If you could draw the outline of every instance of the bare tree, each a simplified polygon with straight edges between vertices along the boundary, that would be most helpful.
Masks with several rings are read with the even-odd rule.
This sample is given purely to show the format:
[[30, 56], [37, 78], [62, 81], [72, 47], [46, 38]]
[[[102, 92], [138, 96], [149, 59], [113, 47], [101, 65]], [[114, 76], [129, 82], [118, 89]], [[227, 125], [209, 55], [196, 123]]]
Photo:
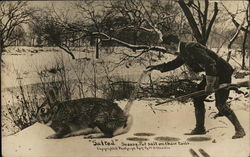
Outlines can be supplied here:
[[175, 2], [171, 0], [163, 3], [163, 2], [159, 0], [151, 1], [133, 0], [130, 0], [126, 1], [111, 1], [111, 6], [114, 11], [117, 12], [117, 15], [124, 17], [128, 19], [128, 24], [124, 27], [120, 29], [132, 29], [136, 32], [144, 31], [154, 33], [158, 35], [158, 39], [155, 43], [161, 42], [163, 34], [166, 34], [167, 31], [173, 31], [175, 27], [171, 27], [174, 25], [176, 26], [176, 18], [179, 13], [180, 13], [175, 5]]
[[229, 62], [229, 59], [230, 61], [232, 51], [231, 48], [234, 42], [237, 38], [244, 23], [244, 19], [242, 23], [242, 24], [239, 25], [235, 33], [231, 39], [229, 41], [228, 48], [228, 52], [229, 50], [227, 57], [227, 62]]
[[53, 4], [52, 5], [47, 7], [44, 9], [42, 9], [33, 16], [33, 22], [31, 26], [32, 30], [42, 42], [48, 42], [43, 44], [52, 46], [56, 46], [60, 48], [70, 55], [72, 59], [75, 59], [75, 56], [73, 52], [74, 50], [77, 46], [76, 42], [81, 40], [88, 36], [88, 32], [86, 28], [85, 30], [85, 24], [78, 21], [73, 17], [72, 18], [71, 10], [66, 10], [60, 11], [60, 12], [56, 10]]
[[21, 1], [13, 2], [3, 1], [1, 2], [0, 3], [0, 54], [1, 52], [1, 55], [5, 48], [11, 45], [17, 41], [23, 34], [23, 25], [28, 23], [30, 21], [31, 17], [35, 10], [27, 7], [27, 2]]
[[[246, 52], [246, 48], [247, 38], [249, 43], [250, 42], [249, 37], [249, 33], [250, 33], [249, 29], [250, 25], [250, 16], [249, 18], [250, 14], [249, 16], [250, 12], [250, 3], [248, 0], [248, 2], [245, 14], [246, 14], [246, 19], [247, 23], [246, 30], [244, 30], [244, 37], [242, 45], [242, 64], [241, 68], [244, 69], [246, 68], [245, 62]], [[248, 45], [248, 53], [250, 53], [250, 48]]]
[[[232, 22], [235, 26], [236, 27], [238, 28], [240, 26], [240, 22], [236, 20], [237, 13], [238, 14], [242, 12], [242, 10], [237, 10], [236, 13], [233, 13], [228, 10], [222, 2], [221, 3], [222, 5], [227, 12], [229, 16], [230, 15]], [[250, 4], [249, 0], [246, 8], [245, 8], [243, 12], [247, 13], [246, 14], [246, 17], [249, 17], [249, 2]], [[242, 28], [241, 26], [241, 31], [245, 31], [243, 32], [247, 31], [249, 34], [250, 30], [243, 26]]]
[[[232, 48], [231, 47], [231, 46], [238, 36], [238, 33], [239, 35], [240, 31], [243, 31], [244, 34], [242, 44], [242, 62], [241, 67], [242, 69], [246, 68], [245, 62], [246, 52], [246, 45], [249, 34], [250, 20], [249, 15], [250, 11], [250, 3], [248, 0], [247, 5], [243, 11], [242, 10], [240, 11], [237, 10], [236, 13], [233, 13], [229, 11], [223, 3], [222, 4], [222, 5], [228, 14], [229, 15], [230, 15], [232, 22], [237, 28], [237, 30], [235, 34], [232, 39], [231, 39], [228, 47]], [[241, 13], [243, 12], [245, 13], [245, 17], [242, 22], [241, 25], [236, 19], [237, 14]], [[231, 53], [230, 49], [227, 57], [227, 61], [229, 61]], [[246, 19], [246, 25], [244, 26], [243, 27], [244, 23], [245, 19]]]
[[219, 10], [218, 9], [218, 3], [214, 1], [214, 5], [213, 14], [210, 20], [208, 19], [209, 11], [209, 4], [210, 6], [209, 0], [204, 0], [204, 11], [202, 11], [202, 7], [201, 2], [203, 1], [195, 0], [189, 0], [186, 4], [184, 0], [177, 0], [178, 3], [185, 15], [188, 21], [193, 33], [193, 35], [198, 42], [204, 45], [206, 45], [207, 42], [213, 25], [215, 21]]
[[[112, 42], [126, 47], [134, 51], [137, 50], [141, 50], [140, 54], [136, 54], [133, 56], [126, 54], [124, 55], [131, 57], [140, 57], [142, 54], [151, 50], [165, 53], [167, 52], [166, 47], [156, 46], [149, 44], [141, 45], [136, 42], [131, 42], [125, 41], [114, 36], [114, 34], [118, 34], [123, 30], [130, 29], [135, 32], [134, 39], [142, 31], [151, 32], [156, 34], [159, 38], [155, 41], [156, 45], [161, 39], [164, 33], [168, 31], [172, 31], [170, 24], [176, 25], [177, 22], [176, 17], [180, 12], [172, 6], [176, 2], [172, 1], [165, 2], [164, 6], [159, 0], [153, 2], [151, 1], [134, 0], [124, 1], [105, 1], [105, 6], [103, 1], [89, 0], [91, 1], [81, 1], [74, 3], [75, 6], [78, 13], [78, 19], [70, 20], [65, 16], [59, 13], [52, 7], [51, 11], [49, 15], [45, 15], [43, 20], [39, 14], [39, 19], [35, 22], [38, 28], [43, 31], [43, 37], [50, 41], [55, 45], [63, 49], [66, 53], [70, 54], [73, 59], [76, 58], [72, 52], [72, 47], [68, 44], [79, 40], [83, 40], [90, 37], [94, 39], [99, 38], [97, 46], [98, 48], [104, 42]], [[96, 56], [99, 56], [99, 52], [97, 48], [97, 52]]]
[[[176, 3], [173, 1], [168, 1], [163, 4], [160, 0], [154, 1], [131, 0], [125, 1], [114, 1], [110, 0], [109, 3], [101, 4], [103, 10], [93, 8], [98, 7], [98, 3], [103, 3], [96, 1], [85, 1], [77, 3], [76, 5], [80, 12], [83, 20], [87, 21], [95, 27], [91, 30], [88, 30], [88, 33], [93, 37], [101, 38], [101, 42], [107, 41], [111, 41], [118, 44], [126, 47], [134, 51], [138, 50], [142, 50], [140, 53], [133, 56], [125, 54], [126, 57], [138, 57], [142, 55], [142, 54], [151, 50], [165, 53], [167, 52], [166, 48], [159, 46], [155, 46], [151, 44], [141, 45], [137, 43], [138, 35], [142, 32], [149, 32], [157, 35], [158, 37], [154, 44], [158, 44], [162, 39], [163, 34], [165, 34], [169, 31], [173, 31], [171, 24], [173, 25], [177, 25], [176, 17], [180, 13], [174, 5]], [[131, 30], [134, 32], [133, 41], [125, 41], [114, 36], [114, 35], [125, 30]], [[112, 24], [112, 18], [114, 22]], [[126, 31], [124, 32], [126, 36]]]

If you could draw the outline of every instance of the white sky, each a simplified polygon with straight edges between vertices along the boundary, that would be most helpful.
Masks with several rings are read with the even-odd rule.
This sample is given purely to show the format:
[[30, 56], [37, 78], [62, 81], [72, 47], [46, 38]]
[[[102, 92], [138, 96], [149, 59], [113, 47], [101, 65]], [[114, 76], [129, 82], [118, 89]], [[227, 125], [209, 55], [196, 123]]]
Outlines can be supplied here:
[[[227, 9], [233, 13], [234, 13], [238, 10], [236, 9], [242, 9], [246, 8], [247, 2], [247, 0], [210, 0], [210, 4], [211, 3], [216, 1], [219, 2], [219, 7], [220, 11], [222, 9], [224, 10], [220, 3], [223, 3], [227, 8]], [[49, 5], [54, 4], [55, 7], [62, 8], [71, 8], [71, 3], [74, 3], [74, 1], [29, 1], [29, 4], [32, 6], [40, 7], [42, 8], [47, 6], [51, 6]], [[101, 1], [98, 2], [106, 3], [105, 2], [105, 0]]]
[[[225, 5], [228, 10], [232, 13], [236, 13], [237, 10], [240, 10], [246, 8], [248, 2], [246, 1], [248, 0], [209, 0], [209, 1], [211, 4], [210, 9], [213, 9], [213, 2], [217, 1], [218, 3], [219, 10], [224, 12], [226, 13], [225, 15], [220, 13], [219, 11], [218, 17], [227, 15], [228, 16], [221, 4], [222, 3]], [[74, 3], [74, 1], [29, 1], [29, 4], [32, 6], [44, 8], [44, 7], [51, 6], [52, 3], [55, 7], [56, 8], [60, 10], [72, 9], [72, 3]], [[242, 15], [244, 14], [238, 14], [236, 17], [237, 21], [241, 22], [245, 15], [243, 17]], [[227, 25], [229, 24], [228, 28], [233, 27], [235, 26], [231, 23], [231, 20], [229, 20]], [[105, 3], [105, 0], [101, 0], [98, 2], [102, 3]], [[76, 11], [73, 8], [72, 12]], [[222, 24], [225, 25], [225, 23]]]
[[[210, 0], [210, 3], [215, 2], [215, 1], [220, 3], [220, 2], [224, 3], [227, 7], [229, 9], [232, 11], [234, 11], [238, 8], [237, 7], [241, 8], [245, 5], [243, 4], [247, 4], [247, 0]], [[75, 2], [73, 1], [29, 1], [30, 4], [35, 6], [39, 6], [41, 7], [49, 5], [49, 4], [53, 3], [59, 6], [66, 6], [70, 3]], [[106, 0], [101, 1], [103, 2]]]

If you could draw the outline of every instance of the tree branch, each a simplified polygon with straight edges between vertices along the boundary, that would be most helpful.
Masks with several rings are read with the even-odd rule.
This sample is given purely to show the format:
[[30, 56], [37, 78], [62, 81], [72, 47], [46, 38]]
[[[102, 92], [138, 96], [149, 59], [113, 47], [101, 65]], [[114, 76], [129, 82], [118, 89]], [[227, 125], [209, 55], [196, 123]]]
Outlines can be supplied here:
[[202, 36], [198, 27], [197, 28], [197, 24], [191, 12], [185, 3], [184, 0], [178, 0], [178, 3], [182, 9], [192, 29], [192, 31], [194, 35], [194, 36], [198, 42], [201, 42], [202, 38]]
[[218, 7], [218, 3], [216, 2], [214, 2], [214, 12], [213, 17], [212, 17], [207, 29], [205, 35], [205, 41], [207, 41], [209, 37], [213, 24], [214, 23], [216, 18], [218, 14], [218, 10], [219, 12]]
[[232, 38], [230, 40], [228, 46], [228, 50], [229, 50], [227, 58], [227, 63], [230, 59], [231, 55], [231, 47], [233, 43], [236, 39], [237, 38], [242, 26], [243, 26], [243, 25], [245, 21], [245, 17], [241, 25], [237, 28], [236, 32]]
[[[206, 29], [207, 24], [207, 20], [208, 16], [207, 18], [208, 14], [208, 10], [209, 4], [208, 0], [205, 0], [205, 6], [203, 20], [203, 25], [201, 25], [202, 35], [205, 39], [206, 42], [207, 40], [206, 41], [207, 34], [207, 30], [206, 32], [207, 27]], [[210, 22], [211, 26], [213, 23]]]
[[66, 44], [60, 44], [62, 45], [58, 44], [57, 46], [62, 49], [72, 57], [72, 59], [75, 59], [75, 56], [74, 55], [70, 50]]
[[[197, 7], [194, 3], [192, 4], [196, 6], [196, 9], [198, 13], [198, 19], [201, 26], [201, 29], [204, 25], [204, 21], [203, 23], [202, 17], [204, 17], [203, 13], [201, 12], [200, 3], [201, 2], [197, 1], [198, 5]], [[202, 30], [203, 30], [203, 29], [202, 28]]]
[[104, 34], [106, 33], [93, 32], [92, 34], [93, 36], [97, 36], [101, 37], [101, 36], [105, 38], [104, 40], [107, 40], [114, 41], [122, 45], [123, 46], [124, 46], [133, 50], [143, 50], [147, 49], [145, 50], [159, 51], [165, 53], [167, 53], [166, 49], [164, 47], [156, 46], [140, 45], [136, 45], [130, 44], [126, 42], [120, 40], [109, 36], [110, 35]]
[[[225, 6], [223, 3], [221, 3], [224, 8], [231, 17], [232, 21], [236, 28], [237, 28], [241, 25], [235, 20], [235, 15], [230, 12]], [[246, 30], [249, 34], [250, 32], [250, 30], [249, 30], [242, 26], [241, 29], [242, 31], [246, 32]]]
[[199, 15], [204, 16], [204, 15], [200, 9], [200, 1], [197, 0], [198, 6], [194, 3], [192, 2], [191, 6], [193, 6], [191, 7], [197, 11]]

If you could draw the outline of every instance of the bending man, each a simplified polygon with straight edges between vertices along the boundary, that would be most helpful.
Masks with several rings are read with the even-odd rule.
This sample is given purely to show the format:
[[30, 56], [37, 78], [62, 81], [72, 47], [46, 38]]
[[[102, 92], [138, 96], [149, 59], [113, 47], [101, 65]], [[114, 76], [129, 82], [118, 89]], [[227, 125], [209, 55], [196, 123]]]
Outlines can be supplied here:
[[[162, 72], [165, 72], [173, 70], [179, 67], [184, 64], [188, 66], [192, 71], [196, 72], [200, 72], [205, 71], [206, 77], [198, 84], [197, 90], [201, 90], [205, 89], [208, 94], [203, 96], [200, 96], [193, 98], [193, 101], [195, 109], [196, 127], [188, 134], [191, 135], [205, 134], [206, 130], [204, 125], [205, 119], [205, 106], [204, 101], [207, 96], [214, 91], [214, 88], [219, 86], [219, 84], [227, 83], [231, 83], [231, 77], [234, 70], [231, 65], [221, 58], [214, 52], [206, 47], [198, 43], [192, 42], [186, 43], [179, 40], [177, 36], [173, 35], [163, 36], [163, 44], [167, 44], [170, 48], [173, 53], [178, 56], [175, 59], [169, 62], [157, 65], [147, 67], [148, 70], [158, 70]], [[233, 139], [245, 137], [245, 132], [232, 109], [226, 104], [229, 94], [229, 90], [225, 89], [221, 89], [215, 92], [216, 104], [219, 114], [228, 118], [230, 122], [234, 125], [235, 129], [235, 133], [232, 137]]]

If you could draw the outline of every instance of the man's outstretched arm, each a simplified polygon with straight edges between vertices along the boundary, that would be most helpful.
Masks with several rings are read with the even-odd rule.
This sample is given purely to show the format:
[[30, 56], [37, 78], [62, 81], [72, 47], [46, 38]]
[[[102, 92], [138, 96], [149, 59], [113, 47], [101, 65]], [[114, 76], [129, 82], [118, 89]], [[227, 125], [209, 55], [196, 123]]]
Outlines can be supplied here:
[[147, 69], [149, 71], [154, 70], [158, 70], [162, 72], [165, 72], [173, 70], [183, 65], [184, 63], [184, 62], [181, 57], [178, 56], [178, 57], [171, 61], [166, 63], [155, 65], [148, 66]]

